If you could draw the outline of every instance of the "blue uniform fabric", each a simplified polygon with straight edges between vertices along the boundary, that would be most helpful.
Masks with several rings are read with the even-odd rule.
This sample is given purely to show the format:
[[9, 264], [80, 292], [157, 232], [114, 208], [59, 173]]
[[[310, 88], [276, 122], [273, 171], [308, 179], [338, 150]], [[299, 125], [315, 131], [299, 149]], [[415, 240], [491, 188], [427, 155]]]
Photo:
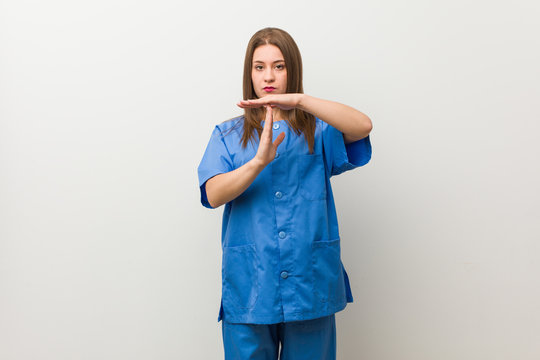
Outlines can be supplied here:
[[[222, 263], [222, 299], [218, 319], [233, 323], [270, 324], [313, 319], [330, 315], [344, 309], [347, 303], [353, 301], [348, 278], [340, 256], [340, 237], [330, 178], [334, 176], [368, 163], [371, 157], [370, 137], [345, 145], [342, 132], [316, 117], [315, 144], [312, 155], [303, 134], [296, 135], [285, 120], [275, 121], [273, 125], [273, 140], [283, 131], [287, 135], [278, 148], [276, 158], [263, 169], [249, 187], [239, 197], [224, 205], [221, 243], [223, 252]], [[240, 167], [253, 158], [257, 151], [258, 143], [251, 143], [244, 149], [241, 144], [244, 116], [216, 125], [198, 169], [199, 183], [202, 205], [211, 208], [206, 196], [205, 186], [206, 181], [217, 174], [229, 172]]]
[[254, 324], [233, 324], [223, 321], [222, 328], [225, 360], [239, 360], [243, 359], [258, 360], [277, 360], [279, 355], [279, 360], [336, 360], [336, 333], [335, 314], [330, 316], [309, 320], [266, 325]]

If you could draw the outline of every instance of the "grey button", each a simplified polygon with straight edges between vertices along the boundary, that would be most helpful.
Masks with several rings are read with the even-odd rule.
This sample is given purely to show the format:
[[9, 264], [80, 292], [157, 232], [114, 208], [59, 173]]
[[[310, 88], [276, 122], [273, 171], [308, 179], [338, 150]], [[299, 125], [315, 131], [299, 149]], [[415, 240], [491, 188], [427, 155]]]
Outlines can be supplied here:
[[278, 158], [279, 157], [279, 153], [277, 152], [276, 151], [275, 158]]
[[285, 238], [286, 237], [286, 233], [282, 231], [280, 232], [278, 233], [280, 234], [278, 234], [281, 239]]
[[280, 275], [283, 279], [286, 279], [288, 276], [288, 272], [284, 271], [282, 271]]
[[275, 193], [275, 197], [279, 199], [283, 198], [282, 197], [282, 193], [279, 191]]
[[279, 129], [280, 125], [278, 123], [274, 123], [273, 125], [273, 129], [275, 130]]

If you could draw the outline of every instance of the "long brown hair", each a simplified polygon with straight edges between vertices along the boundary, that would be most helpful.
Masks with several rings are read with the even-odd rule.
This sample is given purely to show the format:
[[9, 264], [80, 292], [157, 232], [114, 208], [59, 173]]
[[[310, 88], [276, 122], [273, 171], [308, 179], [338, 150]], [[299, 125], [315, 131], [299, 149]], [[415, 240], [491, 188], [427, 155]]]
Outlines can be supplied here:
[[[253, 55], [256, 48], [262, 45], [269, 44], [277, 46], [283, 54], [287, 71], [287, 93], [303, 93], [302, 76], [302, 62], [299, 50], [294, 40], [286, 31], [276, 28], [269, 27], [258, 31], [253, 35], [248, 44], [245, 57], [243, 79], [243, 98], [244, 100], [257, 98], [252, 81], [252, 67]], [[303, 133], [311, 154], [313, 152], [314, 144], [315, 118], [313, 115], [297, 109], [286, 111], [282, 111], [287, 117], [287, 122], [297, 135]], [[248, 142], [257, 140], [254, 130], [257, 131], [259, 139], [262, 133], [262, 128], [261, 121], [264, 117], [265, 111], [263, 107], [259, 108], [244, 108], [244, 120], [242, 140], [242, 147], [245, 148]]]

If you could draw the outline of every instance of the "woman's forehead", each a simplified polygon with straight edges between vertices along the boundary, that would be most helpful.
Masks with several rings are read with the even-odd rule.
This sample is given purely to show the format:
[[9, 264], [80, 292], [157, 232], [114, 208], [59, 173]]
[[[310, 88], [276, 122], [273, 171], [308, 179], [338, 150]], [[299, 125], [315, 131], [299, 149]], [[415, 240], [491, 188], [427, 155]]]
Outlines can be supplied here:
[[260, 46], [255, 49], [253, 56], [253, 62], [269, 62], [284, 61], [283, 55], [281, 51], [277, 46], [270, 44], [266, 44]]

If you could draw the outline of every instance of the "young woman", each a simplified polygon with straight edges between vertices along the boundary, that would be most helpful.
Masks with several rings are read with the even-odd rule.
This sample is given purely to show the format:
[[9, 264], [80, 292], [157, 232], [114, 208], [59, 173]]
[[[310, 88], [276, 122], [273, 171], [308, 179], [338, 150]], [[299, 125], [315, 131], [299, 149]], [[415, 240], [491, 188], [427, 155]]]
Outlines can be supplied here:
[[265, 28], [254, 34], [247, 47], [244, 66], [243, 99], [237, 105], [245, 110], [243, 115], [215, 126], [198, 170], [202, 205], [214, 209], [224, 204], [222, 235], [222, 300], [218, 320], [223, 320], [222, 327], [225, 359], [297, 360], [336, 359], [335, 313], [345, 308], [346, 304], [353, 301], [347, 274], [340, 259], [340, 239], [330, 177], [366, 164], [371, 158], [370, 132], [372, 128], [371, 120], [363, 113], [349, 106], [303, 94], [301, 57], [297, 45], [288, 33], [276, 28]]

